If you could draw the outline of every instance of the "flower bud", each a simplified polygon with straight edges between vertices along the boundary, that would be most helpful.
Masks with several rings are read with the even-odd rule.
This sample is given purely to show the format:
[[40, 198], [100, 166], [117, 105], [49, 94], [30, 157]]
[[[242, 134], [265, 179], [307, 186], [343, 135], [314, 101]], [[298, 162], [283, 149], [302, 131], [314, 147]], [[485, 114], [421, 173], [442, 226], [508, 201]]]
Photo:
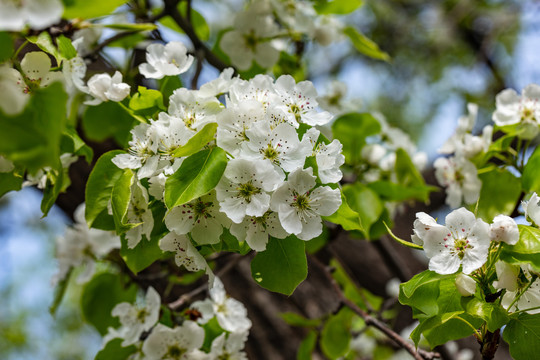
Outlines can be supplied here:
[[519, 239], [519, 232], [518, 227], [516, 223], [511, 217], [503, 215], [499, 215], [494, 218], [493, 225], [492, 223], [490, 227], [490, 237], [492, 241], [504, 242], [510, 245], [515, 245]]
[[474, 279], [467, 275], [461, 273], [456, 277], [456, 281], [455, 284], [457, 289], [462, 296], [466, 297], [474, 295], [476, 288], [476, 282]]

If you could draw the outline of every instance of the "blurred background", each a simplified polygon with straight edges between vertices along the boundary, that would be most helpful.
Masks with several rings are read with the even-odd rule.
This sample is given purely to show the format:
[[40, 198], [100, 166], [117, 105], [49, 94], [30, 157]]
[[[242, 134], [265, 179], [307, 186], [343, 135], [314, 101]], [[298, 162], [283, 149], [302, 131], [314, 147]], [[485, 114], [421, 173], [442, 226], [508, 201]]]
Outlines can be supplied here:
[[[436, 150], [452, 133], [457, 124], [457, 118], [466, 112], [467, 101], [479, 104], [481, 124], [489, 122], [494, 108], [495, 95], [504, 88], [511, 87], [519, 91], [529, 83], [540, 83], [540, 3], [535, 1], [469, 0], [425, 1], [417, 0], [369, 0], [356, 12], [347, 17], [346, 21], [356, 26], [392, 57], [390, 63], [373, 60], [357, 54], [345, 40], [326, 47], [308, 46], [306, 50], [307, 77], [313, 81], [321, 94], [328, 92], [332, 81], [339, 80], [348, 85], [347, 99], [363, 111], [378, 111], [385, 115], [390, 124], [403, 128], [433, 160], [437, 155]], [[71, 216], [56, 208], [43, 220], [39, 208], [41, 193], [33, 188], [26, 188], [19, 192], [9, 194], [0, 200], [0, 345], [0, 359], [92, 359], [101, 345], [101, 336], [83, 323], [77, 309], [81, 287], [70, 286], [70, 290], [54, 318], [49, 312], [54, 296], [51, 280], [56, 271], [54, 256], [54, 239], [61, 235]], [[193, 1], [193, 7], [206, 16], [212, 32], [228, 25], [234, 11], [242, 2], [237, 2], [229, 7], [217, 1]], [[199, 84], [216, 77], [217, 71], [205, 66]], [[122, 52], [110, 54], [117, 61], [122, 62]], [[167, 30], [162, 33], [167, 40]]]

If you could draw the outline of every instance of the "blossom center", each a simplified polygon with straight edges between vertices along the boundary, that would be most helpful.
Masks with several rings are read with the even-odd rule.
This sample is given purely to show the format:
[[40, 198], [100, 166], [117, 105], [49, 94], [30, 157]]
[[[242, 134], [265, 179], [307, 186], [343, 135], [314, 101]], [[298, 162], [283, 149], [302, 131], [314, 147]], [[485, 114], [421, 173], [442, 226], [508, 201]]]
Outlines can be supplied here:
[[311, 210], [310, 203], [309, 192], [305, 193], [307, 194], [297, 194], [293, 197], [293, 201], [292, 206], [296, 208], [301, 211]]
[[165, 356], [166, 359], [172, 359], [179, 360], [182, 356], [182, 355], [186, 353], [186, 349], [180, 348], [179, 346], [175, 345], [167, 347], [169, 348]]
[[467, 249], [472, 249], [473, 247], [470, 243], [466, 238], [462, 239], [455, 239], [454, 242], [454, 249], [460, 259], [461, 260], [462, 260], [464, 256]]
[[261, 193], [261, 189], [253, 185], [251, 181], [246, 183], [242, 184], [238, 187], [237, 188], [238, 193], [239, 191], [239, 196], [245, 199], [248, 203], [251, 202], [251, 197], [254, 195]]
[[136, 317], [139, 322], [144, 323], [146, 318], [149, 314], [145, 308], [138, 310], [137, 315]]
[[279, 152], [269, 144], [267, 148], [263, 150], [262, 151], [264, 157], [275, 163], [278, 160]]

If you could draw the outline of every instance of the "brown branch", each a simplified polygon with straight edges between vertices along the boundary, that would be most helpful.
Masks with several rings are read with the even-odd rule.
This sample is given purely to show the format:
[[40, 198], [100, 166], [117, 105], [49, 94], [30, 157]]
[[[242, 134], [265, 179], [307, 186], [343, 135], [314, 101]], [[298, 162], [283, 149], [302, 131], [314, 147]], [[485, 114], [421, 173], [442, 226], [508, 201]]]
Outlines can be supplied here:
[[439, 353], [425, 351], [421, 349], [415, 349], [414, 345], [410, 343], [390, 328], [387, 325], [376, 318], [370, 315], [359, 307], [353, 302], [347, 298], [331, 274], [331, 269], [319, 261], [316, 257], [312, 256], [313, 262], [323, 270], [325, 275], [342, 303], [362, 318], [367, 326], [372, 326], [378, 329], [399, 346], [408, 352], [417, 360], [430, 360], [441, 357]]

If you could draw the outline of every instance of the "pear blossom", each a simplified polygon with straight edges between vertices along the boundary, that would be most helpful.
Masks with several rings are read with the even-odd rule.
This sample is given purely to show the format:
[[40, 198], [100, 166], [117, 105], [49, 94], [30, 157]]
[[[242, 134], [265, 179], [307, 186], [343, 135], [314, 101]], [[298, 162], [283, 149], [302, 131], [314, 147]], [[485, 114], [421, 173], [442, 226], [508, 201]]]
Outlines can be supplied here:
[[278, 187], [274, 193], [271, 200], [271, 210], [278, 213], [281, 224], [286, 231], [295, 235], [302, 240], [308, 240], [314, 238], [322, 233], [322, 223], [321, 216], [328, 216], [333, 214], [338, 209], [341, 204], [341, 197], [339, 189], [332, 189], [327, 186], [315, 187], [316, 183], [312, 168], [304, 169], [299, 168], [289, 174], [288, 180]]
[[239, 105], [245, 101], [252, 100], [258, 101], [262, 105], [264, 110], [268, 108], [272, 95], [275, 94], [273, 78], [267, 75], [259, 74], [248, 81], [240, 79], [231, 85], [227, 99], [227, 107], [229, 108], [233, 105]]
[[411, 237], [412, 242], [419, 245], [423, 246], [427, 230], [428, 232], [432, 227], [436, 227], [441, 226], [430, 216], [424, 212], [417, 212], [416, 215], [416, 219], [414, 223], [413, 235]]
[[203, 96], [198, 90], [190, 90], [183, 88], [179, 88], [173, 92], [170, 98], [170, 102], [168, 110], [168, 115], [182, 119], [186, 127], [195, 133], [207, 124], [212, 122], [216, 122], [216, 115], [223, 110], [218, 99], [214, 97], [209, 97]]
[[208, 359], [207, 355], [198, 349], [203, 345], [205, 335], [204, 330], [193, 321], [185, 320], [183, 324], [172, 329], [160, 323], [155, 326], [150, 334], [143, 343], [142, 350], [145, 356], [144, 360], [160, 360], [164, 359], [173, 360], [199, 360]]
[[278, 33], [278, 27], [274, 20], [270, 14], [270, 10], [263, 1], [258, 2], [254, 2], [246, 11], [238, 13], [235, 17], [234, 22], [234, 29], [224, 34], [220, 42], [220, 47], [230, 58], [232, 63], [240, 70], [248, 70], [254, 61], [264, 68], [269, 68], [275, 64], [279, 58], [279, 51], [272, 40], [269, 40]]
[[147, 63], [139, 64], [139, 70], [141, 74], [147, 78], [161, 79], [165, 76], [171, 76], [178, 75], [187, 71], [192, 64], [194, 59], [192, 55], [187, 55], [187, 49], [181, 42], [173, 41], [165, 45], [159, 44], [152, 44], [147, 47], [146, 57]]
[[459, 206], [463, 202], [467, 204], [473, 204], [478, 200], [482, 184], [481, 180], [478, 178], [476, 166], [464, 157], [459, 156], [447, 158], [438, 158], [434, 164], [436, 177], [439, 183], [445, 187], [447, 193], [446, 202], [450, 207], [455, 208]]
[[472, 296], [475, 294], [476, 288], [476, 282], [474, 279], [467, 275], [461, 273], [457, 275], [455, 284], [458, 291], [462, 296], [467, 297]]
[[312, 4], [307, 1], [285, 0], [270, 0], [270, 2], [277, 15], [277, 18], [287, 27], [296, 32], [305, 33], [310, 37], [314, 31], [314, 21], [317, 16], [317, 14]]
[[12, 68], [7, 64], [0, 64], [0, 92], [2, 95], [0, 98], [0, 111], [3, 111], [7, 115], [11, 116], [22, 112], [30, 98], [27, 93], [24, 92], [24, 81], [20, 73], [16, 70]]
[[73, 93], [77, 89], [82, 92], [87, 93], [89, 92], [88, 86], [85, 85], [84, 78], [86, 74], [87, 67], [85, 62], [83, 58], [78, 56], [68, 60], [63, 60], [62, 65], [62, 71], [68, 93]]
[[56, 251], [55, 256], [58, 262], [59, 270], [53, 279], [53, 283], [63, 280], [66, 276], [71, 268], [83, 265], [86, 270], [78, 276], [77, 282], [83, 283], [89, 280], [94, 273], [95, 267], [95, 261], [105, 256], [113, 249], [119, 249], [121, 245], [120, 238], [112, 232], [89, 228], [85, 219], [85, 204], [83, 203], [77, 207], [74, 213], [75, 222], [72, 227], [68, 227], [63, 236], [56, 238]]
[[270, 193], [284, 180], [284, 174], [277, 172], [268, 160], [251, 160], [238, 158], [229, 161], [222, 178], [216, 188], [217, 198], [220, 204], [220, 210], [224, 212], [234, 223], [241, 223], [246, 215], [260, 217], [270, 208]]
[[241, 302], [227, 296], [223, 284], [217, 276], [214, 281], [214, 285], [209, 291], [210, 298], [200, 301], [194, 302], [191, 307], [198, 310], [203, 316], [197, 320], [202, 324], [207, 322], [215, 316], [219, 324], [224, 330], [234, 333], [240, 333], [248, 331], [251, 327], [251, 322], [247, 316], [247, 310]]
[[97, 26], [89, 26], [76, 31], [73, 34], [72, 40], [72, 44], [76, 50], [79, 55], [84, 57], [92, 52], [92, 48], [96, 45], [102, 34], [102, 28]]
[[169, 212], [165, 219], [165, 223], [168, 229], [180, 235], [190, 233], [194, 241], [199, 245], [208, 244], [214, 244], [220, 241], [220, 236], [223, 231], [223, 227], [229, 227], [230, 221], [226, 215], [220, 212], [215, 193], [211, 193], [187, 203], [174, 208]]
[[536, 193], [537, 192], [534, 192], [528, 201], [522, 201], [522, 206], [524, 210], [525, 216], [527, 219], [537, 225], [540, 224], [540, 199]]
[[286, 171], [290, 172], [300, 167], [303, 167], [306, 157], [310, 155], [312, 151], [310, 144], [305, 142], [300, 142], [295, 128], [291, 125], [287, 123], [280, 124], [273, 129], [270, 128], [270, 124], [266, 122], [258, 122], [245, 132], [250, 141], [246, 143], [249, 151], [245, 153], [245, 157], [256, 157], [269, 160], [273, 165]]
[[84, 102], [87, 105], [97, 105], [103, 102], [109, 101], [119, 102], [129, 96], [130, 90], [130, 86], [127, 84], [122, 82], [122, 74], [117, 70], [112, 77], [109, 74], [105, 73], [93, 75], [88, 81], [88, 88], [89, 94], [93, 96], [94, 100]]
[[230, 87], [234, 85], [236, 82], [240, 81], [240, 77], [233, 77], [234, 73], [234, 69], [230, 67], [223, 70], [220, 74], [218, 78], [202, 85], [199, 90], [200, 95], [206, 97], [211, 97], [218, 96], [225, 93], [229, 91]]
[[[57, 170], [50, 167], [46, 167], [39, 169], [35, 174], [26, 174], [26, 180], [22, 183], [22, 187], [35, 186], [39, 189], [45, 189], [48, 181], [54, 184], [55, 175], [60, 175], [57, 174]], [[69, 169], [70, 166], [78, 160], [78, 157], [70, 153], [65, 153], [60, 156], [60, 162], [63, 170]]]
[[321, 108], [330, 112], [333, 114], [338, 115], [343, 114], [348, 112], [352, 112], [358, 109], [358, 105], [351, 102], [353, 101], [347, 101], [345, 100], [347, 93], [347, 87], [346, 83], [339, 81], [335, 80], [329, 83], [328, 89], [326, 94], [318, 97], [317, 99], [318, 103]]
[[318, 104], [316, 100], [317, 96], [317, 92], [311, 81], [302, 81], [297, 84], [292, 76], [288, 75], [282, 75], [275, 81], [275, 92], [276, 90], [275, 100], [280, 102], [280, 104], [288, 115], [288, 120], [297, 127], [299, 123], [305, 123], [312, 126], [319, 125], [324, 125], [330, 122], [333, 116], [328, 112], [320, 112], [316, 111]]
[[109, 328], [108, 333], [105, 337], [104, 342], [105, 343], [114, 338], [123, 338], [121, 346], [124, 347], [137, 343], [143, 333], [150, 330], [158, 322], [161, 302], [160, 296], [153, 287], [148, 287], [145, 299], [145, 304], [132, 304], [125, 302], [120, 303], [115, 306], [112, 311], [112, 316], [118, 317], [121, 325], [119, 328]]
[[268, 242], [268, 236], [282, 239], [290, 235], [283, 229], [276, 212], [268, 211], [260, 217], [252, 216], [247, 216], [240, 224], [233, 223], [230, 228], [230, 232], [240, 241], [246, 241], [251, 249], [261, 252], [265, 250]]
[[498, 280], [493, 283], [493, 286], [497, 289], [505, 289], [511, 292], [516, 292], [518, 289], [518, 278], [520, 271], [520, 267], [516, 265], [512, 265], [500, 260], [495, 263], [496, 272]]
[[149, 242], [150, 240], [150, 236], [154, 226], [154, 221], [152, 212], [148, 207], [149, 199], [147, 190], [139, 181], [135, 181], [131, 186], [131, 197], [126, 216], [128, 224], [137, 224], [136, 226], [128, 230], [125, 235], [128, 243], [128, 248], [133, 248], [141, 241], [143, 234]]
[[505, 89], [496, 96], [496, 110], [493, 114], [492, 118], [497, 126], [502, 126], [518, 124], [523, 129], [518, 136], [528, 139], [535, 137], [539, 133], [540, 117], [540, 108], [539, 104], [540, 96], [540, 86], [535, 84], [530, 84], [523, 89], [520, 97], [513, 89]]
[[41, 0], [9, 1], [0, 1], [0, 30], [15, 31], [22, 31], [27, 24], [33, 29], [40, 30], [55, 24], [60, 21], [63, 13], [63, 6], [61, 0]]
[[518, 242], [519, 238], [519, 230], [517, 224], [514, 219], [508, 216], [504, 215], [497, 215], [490, 226], [490, 236], [493, 241], [504, 242], [510, 245], [514, 245]]
[[[521, 276], [516, 276], [515, 289], [511, 290], [509, 287], [502, 298], [501, 305], [509, 311], [511, 312], [518, 311], [524, 311], [530, 314], [536, 314], [540, 313], [540, 301], [540, 279], [537, 275], [530, 272], [526, 269], [522, 268], [523, 279]], [[514, 302], [514, 301], [517, 296], [519, 296], [518, 300]]]
[[[425, 252], [429, 260], [429, 269], [440, 274], [451, 274], [457, 272], [461, 265], [463, 273], [468, 274], [479, 268], [486, 262], [490, 243], [489, 226], [483, 220], [475, 218], [474, 214], [464, 208], [459, 208], [446, 216], [446, 225], [439, 225], [425, 219], [421, 222], [415, 222], [415, 229], [418, 234], [422, 234], [423, 246]], [[423, 223], [429, 223], [430, 227], [422, 229]]]
[[340, 41], [344, 38], [343, 31], [344, 25], [342, 21], [337, 17], [328, 15], [324, 16], [319, 15], [315, 20], [315, 28], [313, 32], [313, 39], [321, 45], [323, 46], [327, 46], [334, 42]]
[[211, 350], [209, 354], [210, 360], [219, 360], [223, 359], [234, 360], [248, 360], [246, 353], [242, 351], [245, 345], [248, 336], [247, 332], [234, 332], [229, 334], [223, 333], [216, 338], [212, 341]]

